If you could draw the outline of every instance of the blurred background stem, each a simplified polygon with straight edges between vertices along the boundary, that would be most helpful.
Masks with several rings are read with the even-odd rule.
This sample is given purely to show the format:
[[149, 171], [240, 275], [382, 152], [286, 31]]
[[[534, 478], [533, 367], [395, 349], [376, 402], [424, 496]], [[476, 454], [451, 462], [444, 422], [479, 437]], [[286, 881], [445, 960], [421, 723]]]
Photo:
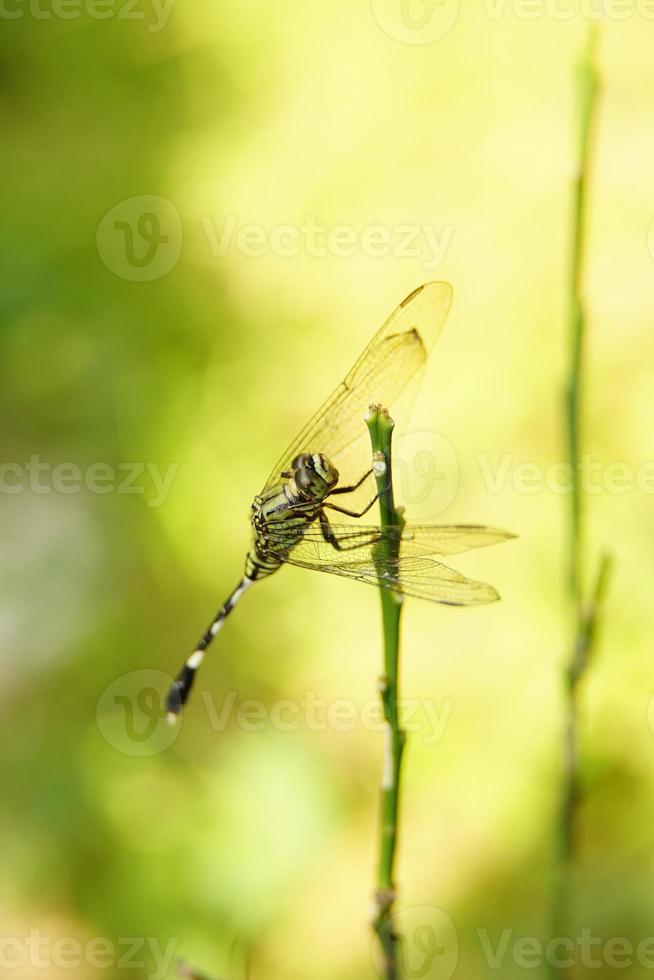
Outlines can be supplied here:
[[[375, 917], [373, 927], [378, 936], [383, 955], [386, 980], [400, 980], [398, 960], [398, 938], [394, 933], [392, 917], [396, 891], [394, 877], [394, 869], [398, 831], [398, 815], [401, 766], [405, 737], [399, 723], [398, 708], [399, 633], [402, 605], [402, 595], [380, 587], [384, 642], [384, 671], [379, 683], [385, 721], [384, 732], [385, 737], [380, 804], [380, 828]], [[367, 420], [373, 452], [373, 467], [379, 499], [382, 527], [399, 529], [404, 522], [401, 514], [395, 508], [392, 483], [391, 452], [391, 441], [394, 424], [386, 410], [373, 405]], [[399, 535], [390, 533], [377, 546], [379, 555], [390, 559], [399, 555]]]
[[[555, 936], [567, 936], [572, 928], [572, 877], [577, 850], [576, 832], [577, 812], [580, 801], [580, 779], [578, 719], [578, 688], [589, 663], [599, 615], [611, 562], [607, 554], [601, 557], [592, 587], [588, 589], [585, 582], [584, 553], [584, 498], [580, 484], [582, 388], [585, 338], [587, 323], [583, 292], [585, 230], [588, 186], [592, 166], [593, 140], [599, 90], [599, 81], [595, 61], [597, 30], [593, 27], [589, 32], [586, 47], [578, 72], [579, 127], [578, 169], [574, 191], [569, 333], [570, 351], [569, 371], [565, 397], [567, 449], [572, 485], [569, 520], [568, 583], [571, 614], [571, 640], [569, 660], [565, 672], [566, 711], [562, 793], [558, 821], [558, 872], [554, 898], [553, 927]], [[552, 975], [560, 975], [561, 971], [552, 966]]]

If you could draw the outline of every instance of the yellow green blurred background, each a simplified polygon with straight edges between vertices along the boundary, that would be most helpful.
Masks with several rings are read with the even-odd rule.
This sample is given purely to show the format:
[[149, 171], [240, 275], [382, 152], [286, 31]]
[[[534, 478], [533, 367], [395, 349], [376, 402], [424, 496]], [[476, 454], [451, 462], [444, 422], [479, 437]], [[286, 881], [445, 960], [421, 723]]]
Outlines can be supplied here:
[[[222, 632], [179, 730], [170, 733], [159, 715], [167, 683], [243, 570], [250, 503], [277, 457], [399, 301], [422, 281], [444, 278], [454, 284], [454, 305], [416, 402], [410, 429], [438, 461], [435, 510], [421, 500], [425, 471], [405, 472], [398, 495], [423, 518], [500, 525], [520, 539], [452, 562], [458, 569], [496, 585], [503, 601], [470, 611], [408, 601], [403, 618], [402, 690], [414, 711], [405, 763], [398, 873], [400, 925], [436, 920], [448, 953], [427, 977], [546, 977], [514, 955], [520, 937], [548, 940], [563, 732], [563, 671], [571, 638], [565, 581], [569, 496], [555, 490], [564, 451], [562, 399], [567, 360], [572, 187], [578, 157], [573, 74], [595, 10], [590, 3], [313, 3], [88, 3], [6, 0], [0, 14], [3, 280], [0, 343], [2, 429], [0, 751], [2, 758], [0, 912], [5, 976], [87, 980], [174, 975], [173, 953], [212, 977], [356, 980], [377, 976], [370, 931], [382, 738], [373, 716], [381, 655], [379, 601], [374, 589], [288, 567], [246, 596]], [[652, 440], [654, 241], [654, 142], [651, 137], [654, 22], [645, 2], [610, 5], [597, 47], [602, 89], [591, 191], [586, 284], [589, 313], [584, 450], [599, 467], [586, 499], [588, 566], [607, 547], [616, 561], [594, 663], [580, 694], [583, 783], [572, 933], [639, 943], [654, 935], [654, 797], [652, 552], [654, 543]], [[624, 977], [647, 977], [654, 965], [651, 949], [620, 971]], [[105, 953], [75, 965], [75, 940], [84, 948], [103, 936]], [[574, 977], [614, 975], [604, 959], [599, 967], [578, 962]], [[333, 234], [325, 248], [310, 240], [307, 221]], [[493, 967], [485, 951], [507, 935], [505, 957]], [[25, 952], [37, 929], [45, 967]], [[411, 255], [398, 243], [405, 225], [414, 230]], [[142, 937], [130, 960], [125, 937]], [[165, 975], [152, 949], [165, 949]]]

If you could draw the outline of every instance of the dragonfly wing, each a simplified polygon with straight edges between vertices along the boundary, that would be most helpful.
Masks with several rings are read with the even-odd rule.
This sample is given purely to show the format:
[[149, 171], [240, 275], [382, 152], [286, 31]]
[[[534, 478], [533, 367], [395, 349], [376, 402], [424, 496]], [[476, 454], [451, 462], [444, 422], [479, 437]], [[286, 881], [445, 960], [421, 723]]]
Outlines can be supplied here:
[[369, 437], [363, 421], [371, 403], [379, 403], [388, 408], [396, 401], [408, 383], [425, 363], [446, 319], [451, 304], [452, 290], [448, 283], [433, 282], [422, 285], [403, 301], [377, 333], [344, 380], [302, 431], [276, 464], [266, 484], [266, 489], [278, 481], [280, 473], [288, 468], [293, 458], [301, 452], [320, 452], [325, 454], [339, 471], [341, 486], [356, 482], [365, 471], [371, 453], [364, 451], [361, 442]]
[[[335, 544], [326, 540], [318, 524], [313, 524], [304, 531], [302, 539], [292, 550], [292, 560], [309, 562], [313, 565], [326, 564], [332, 567], [336, 564], [346, 564], [353, 561], [373, 561], [373, 551], [386, 532], [379, 526], [364, 526], [357, 524], [334, 524], [330, 522], [330, 532]], [[454, 555], [470, 550], [495, 544], [513, 538], [512, 534], [497, 528], [474, 525], [407, 525], [397, 529], [395, 533], [400, 535], [400, 556], [404, 558]], [[276, 529], [273, 525], [269, 529], [270, 549], [284, 554], [285, 531], [283, 525]]]
[[367, 559], [361, 560], [336, 561], [331, 564], [324, 562], [313, 562], [296, 557], [295, 551], [285, 560], [296, 566], [338, 575], [403, 594], [444, 604], [462, 606], [483, 604], [499, 599], [498, 593], [491, 585], [470, 579], [453, 569], [430, 558], [401, 557], [397, 560], [389, 560], [378, 557], [376, 563]]

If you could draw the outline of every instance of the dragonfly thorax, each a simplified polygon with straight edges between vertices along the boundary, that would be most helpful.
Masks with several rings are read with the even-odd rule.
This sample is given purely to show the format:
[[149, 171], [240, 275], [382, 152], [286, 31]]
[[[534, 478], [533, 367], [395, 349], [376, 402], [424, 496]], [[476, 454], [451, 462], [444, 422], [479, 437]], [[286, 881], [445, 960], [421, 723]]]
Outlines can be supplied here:
[[338, 472], [325, 455], [318, 453], [302, 453], [295, 457], [291, 464], [291, 475], [300, 498], [306, 500], [322, 500], [337, 484], [339, 477]]
[[[254, 534], [253, 547], [246, 562], [246, 576], [251, 579], [260, 578], [276, 570], [302, 538], [306, 530], [321, 512], [325, 498], [332, 492], [339, 479], [339, 473], [323, 454], [301, 453], [293, 459], [288, 469], [280, 473], [281, 480], [264, 489], [255, 499], [252, 506], [251, 520]], [[271, 537], [275, 539], [271, 547]]]

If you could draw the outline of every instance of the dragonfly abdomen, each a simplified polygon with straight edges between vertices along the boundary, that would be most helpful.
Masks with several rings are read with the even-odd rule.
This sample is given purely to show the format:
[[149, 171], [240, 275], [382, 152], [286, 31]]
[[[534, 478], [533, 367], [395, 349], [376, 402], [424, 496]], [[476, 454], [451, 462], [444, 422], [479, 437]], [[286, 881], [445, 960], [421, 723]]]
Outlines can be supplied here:
[[256, 544], [247, 554], [245, 564], [245, 576], [253, 581], [266, 577], [276, 571], [283, 563], [281, 559], [274, 557], [265, 551], [257, 548]]

